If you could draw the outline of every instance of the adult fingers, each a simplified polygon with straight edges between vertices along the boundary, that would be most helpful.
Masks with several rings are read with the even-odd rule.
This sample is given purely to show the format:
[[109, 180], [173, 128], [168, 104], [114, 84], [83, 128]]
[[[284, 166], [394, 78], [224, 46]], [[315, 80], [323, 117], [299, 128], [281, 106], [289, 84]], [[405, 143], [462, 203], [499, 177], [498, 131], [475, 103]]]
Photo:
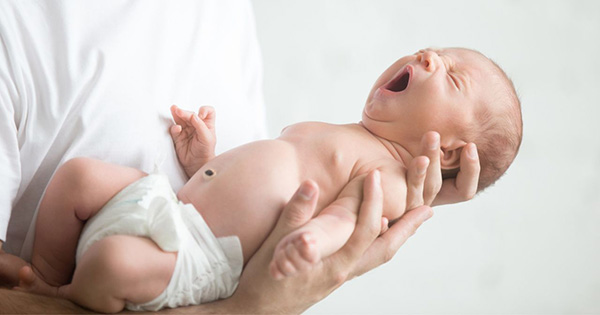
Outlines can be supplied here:
[[430, 163], [428, 157], [424, 156], [420, 156], [413, 159], [410, 164], [407, 173], [407, 186], [406, 209], [413, 209], [419, 206], [424, 204], [424, 187], [427, 170]]
[[461, 171], [457, 174], [456, 183], [458, 194], [464, 201], [472, 199], [476, 195], [479, 180], [480, 168], [476, 145], [473, 143], [469, 143], [463, 151], [461, 155]]
[[375, 240], [362, 257], [348, 278], [358, 276], [378, 266], [391, 260], [399, 249], [416, 231], [425, 221], [432, 217], [433, 211], [431, 207], [424, 205], [408, 211], [394, 224], [390, 227], [388, 231]]
[[430, 162], [425, 179], [423, 194], [424, 204], [431, 205], [442, 185], [442, 179], [440, 159], [440, 136], [436, 131], [431, 131], [424, 134], [421, 143], [421, 155], [424, 155], [428, 157]]
[[344, 246], [337, 253], [332, 256], [333, 263], [329, 264], [331, 268], [336, 269], [346, 267], [348, 272], [351, 271], [355, 263], [358, 262], [368, 248], [379, 235], [381, 230], [381, 223], [383, 203], [383, 194], [381, 184], [380, 171], [376, 170], [369, 173], [365, 179], [363, 187], [363, 200], [359, 210], [357, 224], [352, 235]]
[[448, 179], [444, 180], [442, 187], [436, 199], [434, 200], [433, 205], [449, 204], [461, 202], [469, 200], [473, 198], [477, 191], [480, 171], [480, 165], [476, 146], [474, 143], [470, 143], [465, 146], [461, 153], [460, 170], [455, 178]]

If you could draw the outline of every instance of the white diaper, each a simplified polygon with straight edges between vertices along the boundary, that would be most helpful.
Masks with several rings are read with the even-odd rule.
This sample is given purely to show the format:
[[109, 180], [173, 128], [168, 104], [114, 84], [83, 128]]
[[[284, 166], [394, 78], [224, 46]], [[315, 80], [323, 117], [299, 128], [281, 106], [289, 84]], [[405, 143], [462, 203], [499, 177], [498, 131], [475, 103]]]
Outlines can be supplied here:
[[86, 223], [79, 240], [76, 257], [77, 262], [93, 243], [105, 237], [117, 234], [149, 237], [164, 251], [178, 252], [175, 269], [168, 286], [156, 299], [143, 304], [126, 304], [127, 309], [137, 311], [154, 311], [166, 307], [174, 307], [199, 304], [231, 296], [236, 289], [243, 265], [242, 249], [239, 239], [235, 236], [216, 238], [201, 216], [191, 204], [186, 205], [178, 201], [168, 181], [167, 177], [161, 174], [151, 174], [133, 183], [125, 188], [114, 197], [92, 218]]

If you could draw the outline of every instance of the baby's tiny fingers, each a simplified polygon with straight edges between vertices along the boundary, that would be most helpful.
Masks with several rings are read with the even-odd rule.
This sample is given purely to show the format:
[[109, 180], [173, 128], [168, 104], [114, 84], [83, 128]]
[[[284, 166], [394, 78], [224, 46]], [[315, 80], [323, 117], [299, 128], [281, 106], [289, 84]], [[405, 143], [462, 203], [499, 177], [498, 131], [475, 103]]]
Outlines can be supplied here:
[[179, 125], [172, 125], [169, 129], [171, 137], [175, 140], [178, 138], [182, 131], [182, 127]]
[[210, 106], [204, 106], [199, 109], [198, 115], [204, 122], [209, 129], [213, 129], [215, 124], [216, 117], [216, 113], [214, 108]]
[[179, 109], [176, 105], [172, 105], [170, 108], [171, 113], [174, 120], [176, 124], [181, 125], [185, 123], [185, 121], [180, 117], [179, 113]]

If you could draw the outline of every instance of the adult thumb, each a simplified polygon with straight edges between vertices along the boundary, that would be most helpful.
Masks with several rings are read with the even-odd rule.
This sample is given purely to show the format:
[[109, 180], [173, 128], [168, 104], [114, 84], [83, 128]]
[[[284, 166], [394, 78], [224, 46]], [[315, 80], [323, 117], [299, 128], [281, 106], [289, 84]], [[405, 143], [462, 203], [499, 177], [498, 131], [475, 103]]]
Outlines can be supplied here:
[[277, 241], [292, 231], [303, 225], [311, 219], [315, 211], [319, 193], [318, 185], [313, 180], [308, 180], [303, 182], [284, 208], [276, 225], [273, 231], [270, 235], [269, 239], [273, 239]]

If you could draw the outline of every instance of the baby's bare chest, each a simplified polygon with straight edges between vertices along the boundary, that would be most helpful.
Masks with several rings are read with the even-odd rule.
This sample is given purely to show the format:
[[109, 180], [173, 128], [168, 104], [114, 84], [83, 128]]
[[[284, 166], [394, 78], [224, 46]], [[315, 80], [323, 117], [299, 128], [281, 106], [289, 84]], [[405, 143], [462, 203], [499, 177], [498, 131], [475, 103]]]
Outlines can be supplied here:
[[386, 160], [391, 160], [387, 151], [374, 139], [362, 131], [362, 127], [357, 128], [353, 125], [333, 125], [321, 123], [302, 123], [287, 127], [279, 138], [251, 143], [220, 155], [202, 168], [211, 169], [218, 175], [203, 185], [211, 186], [213, 191], [235, 191], [241, 203], [248, 204], [258, 200], [244, 200], [241, 195], [251, 199], [255, 198], [241, 192], [252, 190], [265, 201], [270, 200], [270, 205], [281, 205], [281, 201], [287, 201], [302, 182], [308, 180], [316, 182], [320, 190], [319, 206], [331, 203], [350, 180], [361, 174], [382, 166]]
[[350, 180], [361, 173], [379, 167], [393, 159], [388, 150], [374, 137], [362, 127], [356, 124], [346, 125], [335, 125], [320, 123], [309, 122], [293, 125], [285, 129], [279, 139], [288, 143], [294, 147], [297, 156], [299, 169], [312, 178], [327, 186], [328, 182], [337, 187], [343, 186]]
[[[194, 193], [198, 198], [198, 208], [213, 231], [217, 236], [238, 235], [244, 248], [245, 257], [253, 252], [273, 227], [282, 209], [303, 181], [312, 180], [319, 186], [319, 195], [316, 213], [334, 201], [341, 191], [352, 178], [372, 168], [378, 168], [385, 159], [385, 153], [371, 140], [366, 138], [354, 128], [314, 123], [289, 126], [278, 139], [261, 141], [242, 146], [220, 155], [203, 166], [190, 181], [195, 186]], [[212, 176], [204, 176], [209, 169]]]

